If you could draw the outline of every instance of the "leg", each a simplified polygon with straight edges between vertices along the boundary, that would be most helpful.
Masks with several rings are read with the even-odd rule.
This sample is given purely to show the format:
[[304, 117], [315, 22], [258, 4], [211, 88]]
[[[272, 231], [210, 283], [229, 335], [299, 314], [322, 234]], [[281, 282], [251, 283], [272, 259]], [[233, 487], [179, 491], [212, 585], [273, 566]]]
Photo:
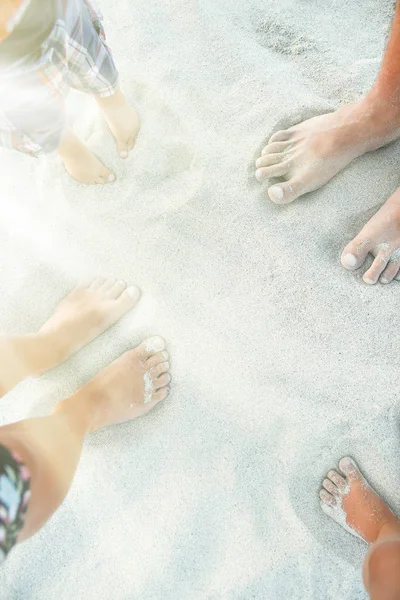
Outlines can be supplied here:
[[272, 177], [284, 177], [287, 181], [270, 187], [268, 193], [271, 200], [279, 204], [287, 204], [302, 195], [320, 188], [353, 160], [366, 152], [374, 150], [397, 139], [400, 134], [400, 1], [398, 1], [393, 26], [388, 46], [376, 81], [371, 91], [359, 102], [342, 107], [334, 113], [313, 118], [288, 129], [274, 134], [262, 152], [262, 156], [256, 162], [256, 177], [260, 180]]
[[58, 365], [109, 328], [137, 303], [141, 292], [134, 286], [127, 288], [126, 283], [112, 279], [96, 279], [90, 285], [78, 287], [59, 304], [51, 317], [38, 332], [20, 336], [0, 336], [0, 396], [4, 394], [26, 377], [38, 375]]
[[374, 491], [362, 475], [355, 463], [350, 458], [344, 458], [339, 462], [340, 473], [333, 470], [329, 471], [323, 483], [323, 488], [320, 493], [321, 507], [324, 512], [351, 533], [372, 545], [365, 560], [363, 569], [364, 583], [372, 600], [395, 600], [400, 597], [400, 522], [383, 501]]
[[[83, 442], [87, 434], [107, 426], [131, 420], [146, 414], [158, 403], [168, 396], [170, 380], [168, 354], [165, 348], [165, 341], [159, 336], [148, 340], [135, 349], [126, 353], [100, 373], [73, 396], [59, 403], [53, 413], [47, 417], [23, 421], [0, 428], [0, 444], [20, 456], [30, 475], [30, 486], [31, 494], [23, 527], [18, 536], [18, 541], [23, 541], [38, 531], [61, 504], [70, 488], [81, 453]], [[2, 489], [0, 487], [0, 502]]]

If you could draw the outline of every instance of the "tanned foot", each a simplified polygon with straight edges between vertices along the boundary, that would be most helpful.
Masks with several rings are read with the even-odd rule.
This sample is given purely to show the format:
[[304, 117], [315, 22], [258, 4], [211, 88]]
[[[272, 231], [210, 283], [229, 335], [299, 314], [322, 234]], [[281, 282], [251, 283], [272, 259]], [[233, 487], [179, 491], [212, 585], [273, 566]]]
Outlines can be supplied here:
[[397, 107], [393, 108], [386, 105], [379, 98], [375, 99], [372, 94], [360, 102], [344, 106], [335, 112], [310, 119], [283, 131], [279, 131], [272, 136], [256, 162], [256, 176], [259, 181], [275, 177], [283, 177], [286, 181], [269, 187], [268, 192], [270, 199], [277, 204], [286, 204], [309, 192], [316, 190], [325, 184], [357, 157], [390, 143], [400, 137], [400, 112]]
[[321, 508], [325, 513], [351, 533], [356, 536], [371, 544], [377, 540], [383, 530], [387, 533], [393, 532], [400, 533], [400, 523], [388, 507], [369, 485], [352, 459], [347, 457], [341, 460], [339, 464], [340, 473], [334, 470], [329, 471], [323, 482], [323, 488], [320, 492]]
[[127, 352], [103, 370], [87, 384], [73, 397], [59, 403], [56, 410], [79, 410], [85, 419], [89, 414], [90, 431], [95, 431], [111, 425], [119, 424], [142, 416], [151, 410], [161, 401], [165, 400], [169, 393], [169, 386], [171, 379], [169, 357], [164, 339], [157, 336], [147, 340], [133, 350]]
[[58, 153], [61, 158], [68, 173], [77, 181], [84, 184], [103, 184], [115, 181], [115, 175], [106, 167], [101, 162], [89, 149], [71, 130], [67, 130], [61, 141], [60, 145], [58, 149]]
[[140, 127], [139, 118], [135, 110], [129, 104], [119, 88], [113, 95], [102, 98], [96, 98], [99, 107], [117, 143], [117, 147], [119, 155], [123, 159], [127, 158], [129, 153], [134, 146]]
[[363, 277], [364, 282], [373, 285], [379, 281], [385, 284], [389, 283], [399, 274], [400, 265], [400, 187], [370, 220], [356, 237], [344, 249], [341, 259], [343, 267], [349, 270], [358, 269], [365, 261], [370, 252], [376, 257], [371, 266], [365, 273]]

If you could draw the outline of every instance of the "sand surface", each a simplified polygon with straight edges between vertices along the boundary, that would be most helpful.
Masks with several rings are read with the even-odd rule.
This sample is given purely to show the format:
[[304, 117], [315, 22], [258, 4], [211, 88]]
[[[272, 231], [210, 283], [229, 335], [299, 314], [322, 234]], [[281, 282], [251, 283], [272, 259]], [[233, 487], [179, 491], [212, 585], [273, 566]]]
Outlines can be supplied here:
[[154, 333], [167, 338], [173, 364], [173, 390], [168, 402], [141, 421], [101, 432], [88, 439], [71, 492], [61, 509], [36, 537], [14, 551], [0, 574], [2, 600], [321, 600], [365, 600], [360, 569], [366, 547], [320, 512], [317, 492], [324, 473], [345, 454], [353, 455], [373, 485], [400, 514], [399, 435], [399, 283], [371, 288], [339, 266], [340, 251], [399, 183], [400, 148], [398, 144], [359, 159], [323, 189], [285, 208], [270, 203], [265, 190], [254, 178], [254, 160], [271, 132], [360, 97], [369, 87], [378, 70], [393, 9], [393, 0], [151, 0], [102, 0], [109, 41], [119, 65], [124, 90], [141, 115], [142, 128], [135, 151], [126, 163], [118, 160], [112, 138], [90, 100], [73, 93], [69, 99], [70, 118], [77, 131], [119, 177], [114, 185], [86, 189], [70, 180], [56, 159], [35, 161], [16, 154], [1, 152], [0, 247], [0, 320], [3, 330], [22, 333], [38, 327], [68, 290], [81, 279], [101, 274], [121, 277], [140, 286], [144, 294], [137, 310], [59, 369], [38, 380], [26, 381], [1, 402], [1, 423], [44, 413], [131, 345]]

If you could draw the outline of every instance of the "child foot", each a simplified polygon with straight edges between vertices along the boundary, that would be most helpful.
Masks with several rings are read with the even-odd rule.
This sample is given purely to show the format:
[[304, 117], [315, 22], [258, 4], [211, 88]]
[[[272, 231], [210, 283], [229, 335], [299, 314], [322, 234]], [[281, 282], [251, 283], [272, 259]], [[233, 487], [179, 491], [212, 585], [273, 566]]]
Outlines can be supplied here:
[[288, 204], [303, 194], [316, 190], [325, 184], [353, 160], [365, 153], [374, 150], [395, 140], [400, 136], [400, 116], [397, 108], [392, 110], [383, 103], [368, 97], [360, 102], [345, 106], [333, 113], [320, 116], [307, 120], [286, 130], [277, 132], [272, 136], [256, 162], [256, 176], [259, 181], [273, 177], [285, 177], [286, 182], [273, 185], [268, 189], [269, 199], [278, 204]]
[[90, 421], [90, 431], [95, 431], [111, 425], [123, 423], [144, 415], [152, 409], [161, 401], [165, 400], [169, 393], [169, 386], [171, 379], [169, 357], [164, 339], [160, 337], [152, 337], [133, 350], [128, 351], [102, 371], [80, 390], [76, 396], [63, 402], [77, 401], [77, 405], [86, 408], [91, 416]]
[[72, 291], [57, 307], [54, 313], [40, 330], [37, 335], [47, 341], [51, 351], [55, 364], [59, 364], [100, 335], [117, 322], [123, 315], [137, 304], [141, 293], [136, 286], [127, 287], [126, 283], [121, 280], [97, 278], [87, 286], [81, 286]]
[[78, 139], [72, 131], [68, 130], [64, 136], [58, 149], [58, 153], [61, 158], [68, 173], [77, 181], [84, 184], [100, 184], [115, 182], [115, 175], [107, 168], [100, 161], [79, 138]]
[[333, 470], [329, 471], [323, 483], [323, 488], [320, 492], [321, 508], [325, 513], [351, 533], [369, 543], [375, 542], [384, 526], [388, 531], [393, 530], [400, 531], [400, 523], [388, 507], [369, 485], [352, 459], [346, 457], [340, 461], [339, 466], [341, 473]]
[[358, 269], [365, 261], [368, 254], [373, 254], [376, 258], [370, 268], [365, 272], [363, 279], [365, 283], [373, 285], [380, 279], [380, 283], [389, 283], [398, 275], [400, 267], [400, 187], [387, 201], [343, 251], [340, 261], [345, 269], [352, 270]]
[[133, 149], [138, 133], [140, 125], [138, 115], [134, 109], [129, 105], [120, 89], [118, 89], [113, 95], [103, 98], [96, 98], [97, 102], [112, 133], [117, 143], [117, 147], [119, 155], [123, 159], [128, 157], [129, 152]]

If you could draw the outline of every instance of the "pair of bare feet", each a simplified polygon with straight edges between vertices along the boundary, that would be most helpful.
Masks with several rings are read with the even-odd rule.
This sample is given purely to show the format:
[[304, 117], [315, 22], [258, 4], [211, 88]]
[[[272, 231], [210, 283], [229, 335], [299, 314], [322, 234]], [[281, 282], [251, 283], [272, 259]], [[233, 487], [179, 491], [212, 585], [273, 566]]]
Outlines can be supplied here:
[[[352, 161], [363, 154], [377, 149], [392, 142], [400, 137], [400, 110], [397, 103], [389, 104], [383, 101], [379, 94], [371, 92], [366, 98], [357, 103], [345, 106], [333, 113], [312, 118], [286, 130], [279, 131], [272, 136], [256, 162], [256, 176], [259, 181], [271, 178], [282, 178], [286, 180], [270, 186], [268, 192], [270, 199], [277, 204], [288, 204], [303, 195], [321, 187]], [[361, 231], [345, 248], [341, 257], [342, 266], [349, 270], [355, 270], [363, 265], [370, 252], [375, 258], [372, 265], [364, 274], [363, 279], [367, 284], [389, 283], [399, 275], [400, 263], [400, 187], [387, 201]]]
[[[61, 158], [68, 173], [77, 181], [84, 184], [102, 184], [114, 182], [117, 176], [103, 164], [71, 130], [67, 129], [64, 134], [57, 152]], [[101, 98], [96, 98], [97, 103], [116, 141], [119, 157], [125, 159], [134, 146], [139, 129], [139, 118], [135, 110], [129, 105], [119, 87], [112, 96]]]
[[[0, 349], [5, 357], [0, 366], [0, 377], [4, 393], [24, 377], [38, 375], [60, 364], [81, 348], [93, 340], [113, 325], [126, 313], [136, 305], [141, 295], [137, 287], [130, 287], [122, 280], [98, 278], [89, 284], [76, 288], [59, 304], [51, 317], [37, 333], [3, 340]], [[148, 339], [136, 348], [127, 352], [103, 370], [72, 397], [59, 403], [55, 410], [73, 410], [76, 406], [92, 431], [134, 419], [147, 413], [156, 405], [168, 397], [171, 378], [169, 357], [164, 339], [157, 336]], [[14, 367], [6, 358], [11, 354], [20, 363], [13, 380], [8, 379]]]

